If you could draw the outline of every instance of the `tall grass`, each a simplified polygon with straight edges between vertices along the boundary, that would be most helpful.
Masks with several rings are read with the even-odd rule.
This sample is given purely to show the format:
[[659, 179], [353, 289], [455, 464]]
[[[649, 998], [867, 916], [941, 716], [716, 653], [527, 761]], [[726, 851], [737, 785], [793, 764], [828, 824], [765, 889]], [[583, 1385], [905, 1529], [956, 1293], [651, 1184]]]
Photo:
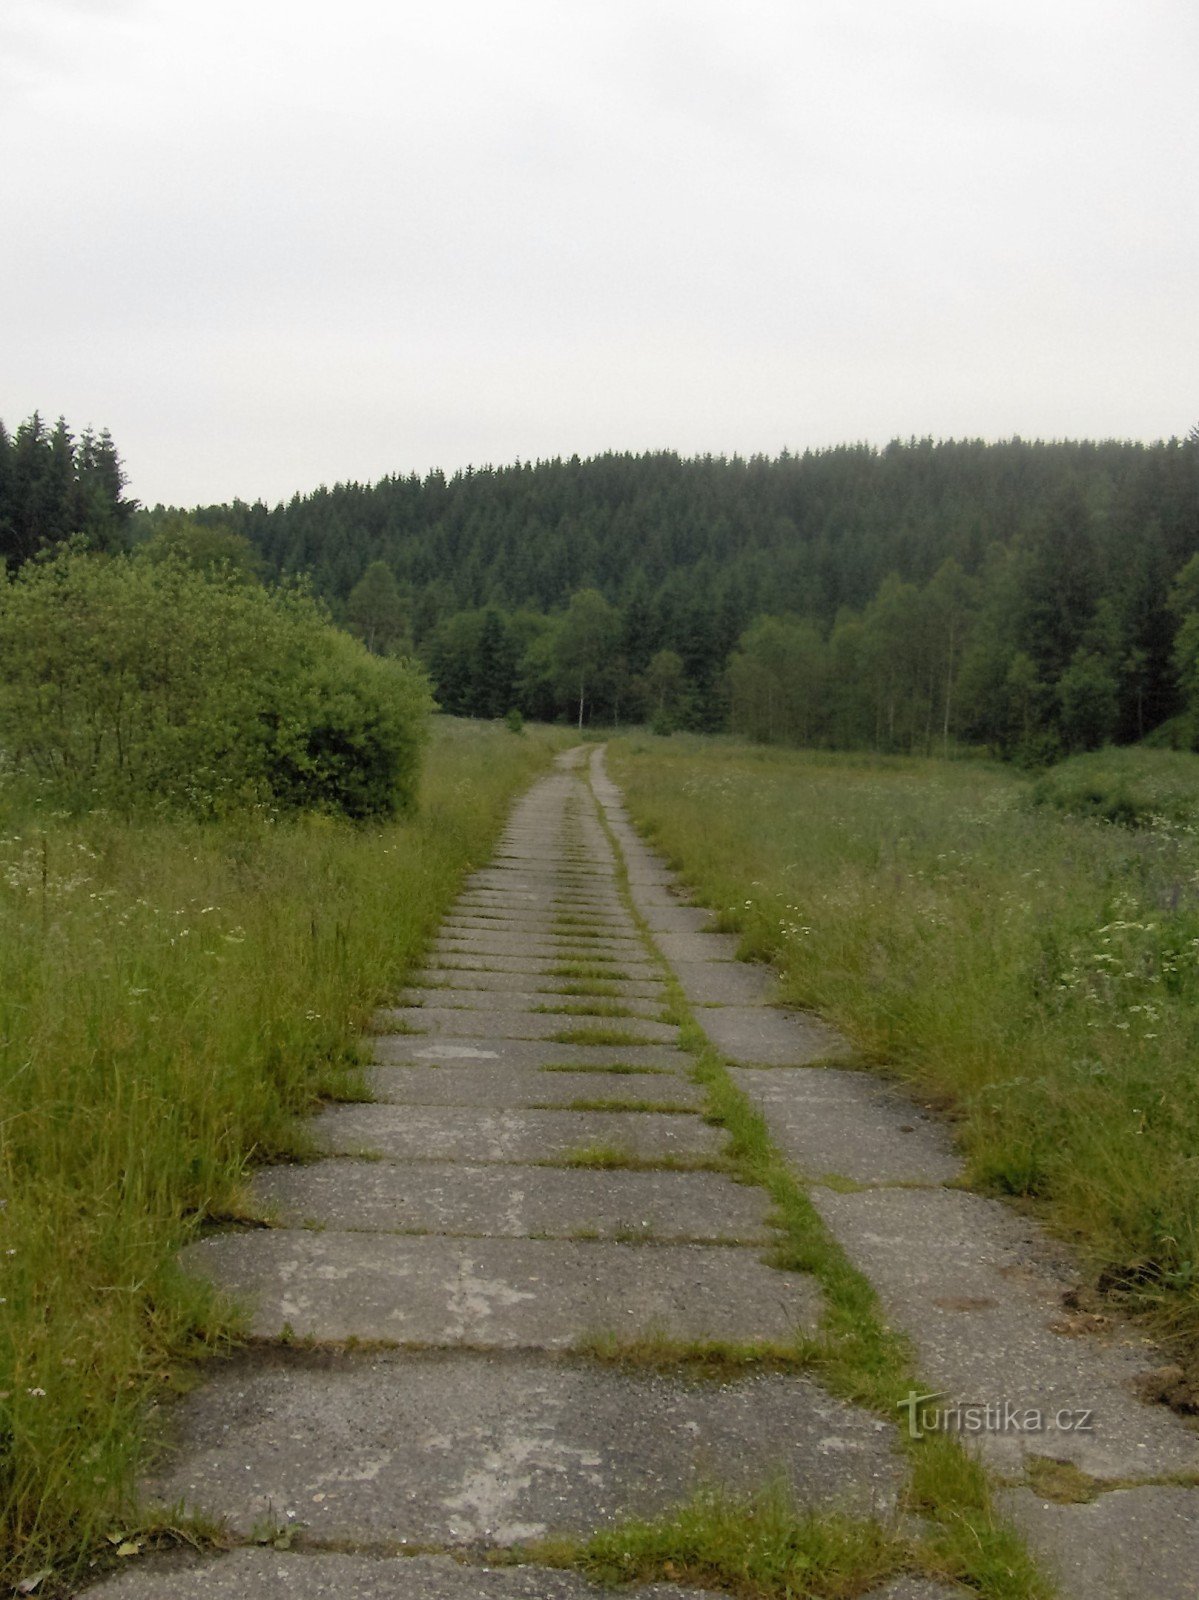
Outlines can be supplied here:
[[513, 795], [548, 759], [558, 737], [442, 721], [428, 753], [419, 812], [404, 822], [364, 829], [322, 817], [280, 824], [250, 817], [219, 824], [130, 824], [97, 815], [75, 820], [48, 814], [14, 792], [0, 793], [0, 1585], [53, 1565], [65, 1576], [130, 1514], [148, 1401], [229, 1333], [226, 1309], [174, 1267], [174, 1255], [205, 1220], [235, 1212], [249, 1161], [302, 1153], [308, 1140], [300, 1117], [323, 1094], [355, 1091], [356, 1041], [374, 1005], [403, 980], [471, 865], [486, 860]]
[[[1097, 1280], [1164, 1316], [1194, 1353], [1199, 1345], [1199, 833], [1176, 804], [1137, 812], [1146, 825], [1132, 828], [1070, 811], [1071, 773], [1033, 795], [1029, 780], [990, 765], [779, 752], [716, 741], [643, 738], [615, 746], [612, 763], [637, 817], [752, 953], [777, 963], [787, 998], [825, 1013], [862, 1048], [956, 1112], [971, 1182], [985, 1189], [1038, 1198], [1060, 1228], [1076, 1237]], [[1085, 790], [1178, 794], [1181, 761], [1199, 792], [1199, 758], [1149, 752], [1086, 759]]]

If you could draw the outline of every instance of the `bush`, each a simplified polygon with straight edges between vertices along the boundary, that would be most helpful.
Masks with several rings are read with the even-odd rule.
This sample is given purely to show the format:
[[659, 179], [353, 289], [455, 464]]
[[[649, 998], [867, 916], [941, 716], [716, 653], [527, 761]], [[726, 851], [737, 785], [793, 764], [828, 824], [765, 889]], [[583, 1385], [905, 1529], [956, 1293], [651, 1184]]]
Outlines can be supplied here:
[[507, 729], [516, 735], [524, 731], [524, 719], [520, 709], [513, 707], [506, 713], [505, 722]]
[[1199, 756], [1143, 747], [1107, 748], [1103, 751], [1069, 758], [1042, 775], [1030, 790], [1029, 801], [1034, 807], [1049, 807], [1072, 816], [1096, 818], [1130, 827], [1182, 827], [1188, 830], [1199, 828]]
[[385, 816], [407, 807], [414, 795], [429, 698], [424, 676], [404, 663], [380, 660], [331, 626], [312, 598], [299, 589], [266, 590], [227, 571], [203, 572], [180, 560], [95, 556], [71, 548], [51, 559], [27, 564], [13, 583], [0, 587], [0, 743], [13, 767], [43, 780], [57, 799], [76, 810], [100, 803], [124, 812], [149, 807], [214, 817], [248, 805], [276, 809], [335, 809], [354, 817]]

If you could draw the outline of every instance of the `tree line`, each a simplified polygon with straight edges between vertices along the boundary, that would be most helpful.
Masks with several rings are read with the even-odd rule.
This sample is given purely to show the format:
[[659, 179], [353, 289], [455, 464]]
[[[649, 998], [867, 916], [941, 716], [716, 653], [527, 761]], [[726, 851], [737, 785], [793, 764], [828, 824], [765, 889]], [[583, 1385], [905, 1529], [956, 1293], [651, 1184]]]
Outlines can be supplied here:
[[53, 428], [48, 428], [37, 411], [11, 434], [0, 420], [0, 563], [11, 572], [43, 550], [52, 548], [72, 535], [82, 535], [94, 549], [115, 549], [126, 543], [137, 502], [124, 496], [126, 477], [116, 447], [107, 428], [97, 434], [86, 428], [76, 440], [61, 415]]
[[124, 513], [126, 537], [172, 539], [197, 562], [231, 562], [273, 582], [304, 573], [336, 619], [378, 655], [419, 656], [446, 711], [477, 716], [522, 715], [735, 731], [769, 741], [927, 752], [965, 742], [1033, 762], [1106, 740], [1133, 741], [1163, 727], [1181, 739], [1199, 678], [1184, 659], [1199, 591], [1183, 574], [1199, 550], [1199, 429], [1187, 436], [1157, 443], [897, 440], [881, 450], [860, 444], [770, 458], [614, 454], [340, 484], [270, 507], [262, 503]]
[[614, 454], [322, 488], [273, 508], [236, 503], [195, 514], [243, 535], [271, 573], [308, 572], [337, 615], [384, 648], [418, 652], [429, 668], [439, 700], [449, 711], [492, 716], [512, 706], [534, 717], [576, 715], [580, 698], [571, 644], [583, 617], [594, 644], [582, 695], [585, 717], [737, 731], [766, 740], [897, 750], [938, 750], [962, 740], [1034, 762], [1108, 740], [1133, 741], [1177, 717], [1190, 703], [1176, 647], [1190, 604], [1180, 573], [1199, 550], [1199, 432], [1159, 443], [899, 440], [880, 450], [860, 444], [767, 459]]

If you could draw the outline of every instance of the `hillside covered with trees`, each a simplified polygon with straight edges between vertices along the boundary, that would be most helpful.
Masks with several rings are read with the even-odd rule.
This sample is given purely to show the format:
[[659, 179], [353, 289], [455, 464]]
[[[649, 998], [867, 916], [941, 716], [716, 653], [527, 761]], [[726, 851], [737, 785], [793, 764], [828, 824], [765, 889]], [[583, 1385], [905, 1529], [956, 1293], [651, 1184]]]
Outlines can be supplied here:
[[1162, 443], [915, 441], [752, 459], [618, 454], [323, 488], [274, 508], [238, 503], [195, 513], [248, 539], [272, 575], [306, 572], [337, 614], [382, 649], [416, 649], [429, 666], [440, 701], [450, 711], [495, 716], [513, 705], [538, 718], [577, 712], [581, 685], [585, 716], [605, 721], [645, 717], [706, 730], [727, 727], [769, 741], [902, 750], [936, 749], [963, 740], [1038, 761], [1064, 750], [1141, 737], [1187, 708], [1198, 655], [1183, 624], [1199, 605], [1199, 568], [1180, 576], [1199, 551], [1199, 433]]
[[111, 438], [46, 429], [36, 415], [10, 436], [0, 427], [0, 541], [10, 569], [76, 530], [102, 550], [156, 539], [202, 568], [227, 565], [269, 583], [304, 575], [331, 613], [376, 655], [419, 655], [446, 711], [494, 718], [516, 707], [526, 716], [733, 730], [767, 742], [925, 752], [967, 743], [1036, 763], [1111, 740], [1131, 742], [1167, 725], [1163, 738], [1194, 742], [1189, 716], [1199, 705], [1199, 431], [1164, 443], [899, 440], [880, 450], [862, 444], [771, 459], [614, 454], [322, 488], [271, 508], [262, 503], [136, 512]]

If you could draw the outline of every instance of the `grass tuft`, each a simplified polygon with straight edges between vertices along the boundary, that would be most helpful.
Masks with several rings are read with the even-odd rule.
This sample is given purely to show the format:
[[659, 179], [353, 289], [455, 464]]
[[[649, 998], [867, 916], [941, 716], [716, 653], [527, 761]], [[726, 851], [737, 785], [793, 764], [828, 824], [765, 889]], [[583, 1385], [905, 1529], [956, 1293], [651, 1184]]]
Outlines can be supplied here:
[[616, 1076], [672, 1076], [671, 1069], [663, 1067], [641, 1066], [619, 1063], [613, 1063], [602, 1065], [565, 1063], [544, 1065], [540, 1070], [559, 1073], [604, 1073]]
[[649, 1157], [640, 1156], [616, 1144], [598, 1142], [563, 1153], [560, 1157], [543, 1161], [535, 1164], [599, 1170], [661, 1171], [726, 1171], [724, 1163], [716, 1157], [662, 1155]]
[[645, 1036], [628, 1029], [593, 1027], [580, 1026], [561, 1030], [550, 1036], [552, 1042], [572, 1045], [628, 1048], [659, 1045], [660, 1041]]
[[627, 1521], [582, 1541], [551, 1541], [525, 1548], [528, 1558], [549, 1565], [577, 1567], [604, 1585], [666, 1583], [714, 1589], [747, 1600], [848, 1600], [908, 1568], [912, 1555], [904, 1541], [877, 1521], [825, 1513], [809, 1515], [797, 1512], [787, 1489], [783, 1486], [743, 1498], [711, 1489], [695, 1495], [688, 1503], [656, 1519]]

